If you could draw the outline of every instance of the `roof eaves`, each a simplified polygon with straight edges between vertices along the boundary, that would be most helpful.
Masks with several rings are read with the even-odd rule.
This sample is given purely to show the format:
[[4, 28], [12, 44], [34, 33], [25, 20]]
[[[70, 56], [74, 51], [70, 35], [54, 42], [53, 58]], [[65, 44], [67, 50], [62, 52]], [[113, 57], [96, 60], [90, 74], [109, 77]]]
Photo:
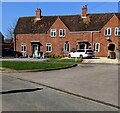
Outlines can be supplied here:
[[70, 31], [71, 31], [69, 27], [67, 25], [61, 18], [59, 15], [59, 18], [68, 29]]

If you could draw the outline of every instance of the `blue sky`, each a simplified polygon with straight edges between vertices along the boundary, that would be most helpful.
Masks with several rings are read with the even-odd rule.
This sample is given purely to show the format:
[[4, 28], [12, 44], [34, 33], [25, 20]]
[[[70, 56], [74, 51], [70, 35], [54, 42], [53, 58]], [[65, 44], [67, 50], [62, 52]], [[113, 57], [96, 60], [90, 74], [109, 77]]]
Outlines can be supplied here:
[[15, 24], [18, 18], [22, 16], [35, 16], [35, 12], [36, 8], [41, 8], [42, 12], [42, 15], [66, 15], [77, 14], [81, 14], [81, 9], [83, 5], [87, 5], [88, 7], [88, 13], [105, 13], [114, 12], [118, 12], [118, 2], [2, 2], [2, 32], [5, 36], [7, 33], [7, 31], [11, 25]]

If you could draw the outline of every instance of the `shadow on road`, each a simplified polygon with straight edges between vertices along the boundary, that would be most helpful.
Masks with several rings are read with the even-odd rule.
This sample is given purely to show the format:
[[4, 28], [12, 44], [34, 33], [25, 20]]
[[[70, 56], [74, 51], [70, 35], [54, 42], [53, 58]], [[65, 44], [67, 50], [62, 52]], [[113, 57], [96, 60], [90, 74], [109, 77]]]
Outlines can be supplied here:
[[28, 92], [32, 92], [44, 89], [42, 88], [36, 88], [32, 89], [25, 89], [13, 90], [0, 92], [0, 94], [8, 94], [19, 93]]

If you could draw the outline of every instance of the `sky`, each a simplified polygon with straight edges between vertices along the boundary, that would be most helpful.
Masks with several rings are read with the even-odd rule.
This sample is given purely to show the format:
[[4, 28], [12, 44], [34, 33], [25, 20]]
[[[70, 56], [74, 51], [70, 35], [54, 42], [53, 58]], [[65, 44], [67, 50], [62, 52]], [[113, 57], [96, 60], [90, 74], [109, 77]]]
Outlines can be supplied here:
[[[36, 8], [40, 8], [42, 11], [42, 16], [52, 15], [70, 15], [81, 14], [82, 8], [82, 6], [87, 5], [88, 9], [87, 13], [103, 13], [118, 12], [118, 2], [3, 2], [1, 3], [0, 4], [0, 8], [2, 9], [2, 13], [1, 11], [0, 16], [2, 16], [2, 28], [0, 29], [4, 36], [5, 35], [6, 37], [7, 32], [10, 27], [15, 25], [19, 17], [26, 16], [35, 16], [35, 12]], [[0, 22], [1, 24], [1, 19]]]

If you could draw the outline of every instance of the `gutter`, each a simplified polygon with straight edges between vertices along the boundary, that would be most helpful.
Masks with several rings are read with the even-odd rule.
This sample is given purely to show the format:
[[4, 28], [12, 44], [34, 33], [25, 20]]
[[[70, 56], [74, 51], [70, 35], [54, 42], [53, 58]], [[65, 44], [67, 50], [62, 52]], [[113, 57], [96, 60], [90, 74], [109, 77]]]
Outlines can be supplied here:
[[85, 33], [89, 32], [87, 33], [95, 32], [99, 33], [101, 31], [76, 31], [74, 32], [74, 31], [69, 33], [73, 34], [80, 33], [84, 33], [87, 32]]

